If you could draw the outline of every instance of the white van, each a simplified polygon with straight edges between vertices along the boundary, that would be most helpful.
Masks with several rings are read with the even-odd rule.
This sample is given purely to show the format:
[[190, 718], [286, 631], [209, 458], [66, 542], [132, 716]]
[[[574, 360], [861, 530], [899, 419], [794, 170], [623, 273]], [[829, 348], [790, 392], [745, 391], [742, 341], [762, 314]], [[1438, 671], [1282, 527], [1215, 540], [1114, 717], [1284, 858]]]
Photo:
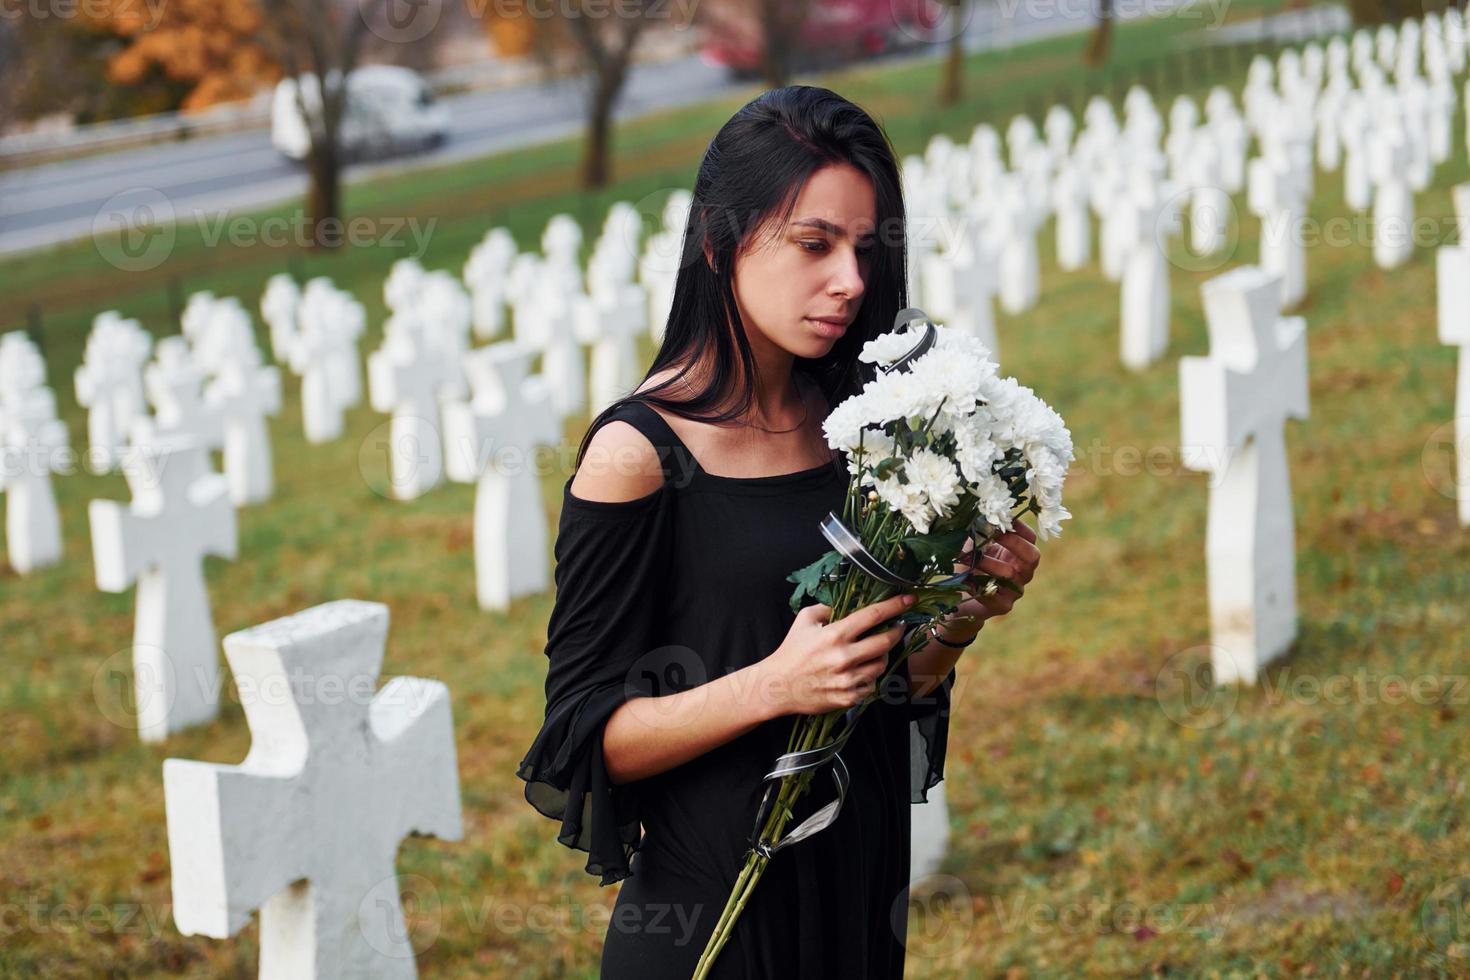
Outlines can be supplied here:
[[[448, 108], [437, 102], [427, 82], [413, 70], [395, 66], [373, 65], [356, 68], [348, 75], [348, 89], [341, 127], [341, 146], [346, 161], [371, 159], [419, 151], [439, 145], [447, 136], [449, 120]], [[299, 161], [305, 160], [311, 139], [297, 99], [298, 79], [285, 78], [275, 88], [271, 118], [271, 143], [286, 157]], [[320, 106], [320, 86], [314, 73], [300, 76], [301, 94], [313, 113]]]

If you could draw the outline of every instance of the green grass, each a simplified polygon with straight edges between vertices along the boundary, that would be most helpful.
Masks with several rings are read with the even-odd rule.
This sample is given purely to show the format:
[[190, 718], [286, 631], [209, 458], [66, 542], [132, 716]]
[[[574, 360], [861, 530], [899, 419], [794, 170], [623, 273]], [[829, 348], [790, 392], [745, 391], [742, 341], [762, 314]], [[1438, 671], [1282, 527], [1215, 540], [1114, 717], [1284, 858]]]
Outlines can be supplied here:
[[[1211, 707], [1196, 727], [1177, 725], [1158, 680], [1167, 663], [1196, 663], [1208, 639], [1203, 554], [1207, 480], [1179, 466], [1176, 356], [1207, 350], [1198, 288], [1210, 273], [1176, 271], [1170, 358], [1135, 376], [1118, 365], [1118, 290], [1095, 271], [1057, 271], [1043, 234], [1043, 300], [1035, 312], [999, 321], [1005, 370], [1032, 385], [1068, 418], [1080, 455], [1068, 488], [1073, 519], [1014, 615], [990, 625], [960, 666], [946, 783], [954, 824], [949, 905], [929, 901], [911, 918], [910, 976], [1427, 976], [1464, 974], [1438, 900], [1470, 866], [1463, 759], [1470, 689], [1391, 704], [1384, 697], [1312, 698], [1310, 685], [1341, 676], [1391, 697], [1395, 678], [1464, 676], [1470, 621], [1463, 595], [1470, 540], [1425, 472], [1424, 449], [1453, 414], [1454, 352], [1435, 341], [1431, 252], [1391, 275], [1376, 270], [1366, 242], [1309, 252], [1311, 419], [1287, 426], [1297, 524], [1300, 643], [1258, 688]], [[362, 407], [338, 443], [311, 448], [301, 439], [296, 385], [289, 383], [284, 413], [273, 425], [278, 487], [271, 503], [239, 512], [241, 561], [207, 564], [220, 635], [337, 598], [384, 601], [393, 613], [384, 673], [440, 677], [452, 690], [467, 837], [463, 842], [409, 841], [400, 854], [410, 924], [423, 976], [593, 977], [614, 889], [600, 889], [522, 798], [514, 767], [540, 723], [548, 594], [521, 600], [503, 616], [474, 607], [469, 487], [449, 485], [409, 505], [382, 498], [383, 461], [364, 447], [383, 418]], [[64, 563], [29, 577], [0, 574], [0, 735], [0, 976], [255, 976], [258, 926], [229, 941], [182, 938], [172, 924], [160, 765], [166, 756], [238, 763], [251, 741], [233, 690], [219, 721], [147, 747], [113, 718], [124, 708], [106, 670], [130, 643], [134, 597], [95, 590], [85, 516], [88, 498], [126, 496], [121, 479], [82, 474], [57, 480], [68, 549]], [[602, 195], [577, 195], [571, 142], [350, 190], [349, 213], [440, 219], [424, 264], [454, 267], [489, 226], [504, 223], [529, 246], [550, 214], [566, 210], [596, 225], [609, 203], [688, 185], [705, 142], [746, 95], [618, 128], [620, 184]], [[322, 259], [268, 248], [207, 248], [185, 234], [162, 268], [129, 276], [104, 264], [90, 242], [4, 264], [6, 327], [19, 325], [32, 302], [43, 306], [51, 372], [75, 441], [85, 432], [68, 385], [91, 315], [114, 306], [165, 333], [168, 277], [255, 302], [265, 277], [295, 257], [306, 274], [328, 273], [369, 303], [371, 323], [381, 323], [380, 280], [395, 255], [373, 248]], [[826, 83], [879, 112], [902, 153], [917, 152], [933, 130], [963, 138], [981, 117], [1003, 124], [1026, 100], [1081, 86], [1076, 37], [970, 59], [971, 100], [952, 110], [929, 109], [933, 64], [830, 75]], [[1167, 20], [1119, 30], [1116, 80], [1169, 46], [1190, 26]], [[572, 419], [542, 487], [550, 521], [586, 418]], [[1459, 132], [1456, 157], [1417, 204], [1422, 215], [1448, 215], [1448, 186], [1470, 178]], [[1338, 177], [1318, 174], [1313, 218], [1344, 215]], [[1229, 264], [1256, 260], [1256, 220], [1247, 216]]]

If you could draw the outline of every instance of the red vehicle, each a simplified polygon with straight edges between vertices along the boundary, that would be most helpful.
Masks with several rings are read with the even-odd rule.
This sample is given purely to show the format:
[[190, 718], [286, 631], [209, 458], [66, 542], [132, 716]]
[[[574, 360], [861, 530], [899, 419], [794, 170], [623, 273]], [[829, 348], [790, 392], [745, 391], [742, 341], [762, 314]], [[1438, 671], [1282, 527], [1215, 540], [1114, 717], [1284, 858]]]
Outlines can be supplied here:
[[[945, 25], [948, 5], [940, 0], [788, 0], [779, 4], [785, 17], [790, 9], [804, 11], [804, 17], [788, 43], [791, 69], [799, 71], [838, 65], [930, 43]], [[765, 0], [728, 0], [705, 9], [703, 59], [708, 63], [726, 66], [735, 77], [747, 78], [761, 75], [765, 58], [765, 40], [761, 12]]]

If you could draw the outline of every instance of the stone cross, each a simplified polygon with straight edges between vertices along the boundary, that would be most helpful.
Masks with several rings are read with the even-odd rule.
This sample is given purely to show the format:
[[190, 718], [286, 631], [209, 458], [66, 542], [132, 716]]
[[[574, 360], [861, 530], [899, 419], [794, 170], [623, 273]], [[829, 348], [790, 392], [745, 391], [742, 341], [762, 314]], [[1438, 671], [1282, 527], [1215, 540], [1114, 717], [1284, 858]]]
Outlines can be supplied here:
[[6, 532], [9, 564], [18, 574], [25, 574], [56, 562], [62, 557], [63, 545], [58, 511], [50, 477], [62, 466], [61, 452], [69, 447], [66, 425], [56, 417], [55, 396], [51, 389], [43, 386], [32, 389], [0, 411], [0, 489], [6, 493]]
[[1301, 196], [1301, 184], [1292, 171], [1290, 162], [1284, 156], [1274, 155], [1255, 159], [1250, 162], [1248, 176], [1248, 206], [1261, 219], [1260, 240], [1260, 263], [1263, 270], [1277, 278], [1281, 287], [1280, 308], [1296, 307], [1306, 296], [1306, 258], [1304, 238], [1301, 232], [1301, 220], [1305, 215], [1306, 200]]
[[1460, 229], [1459, 245], [1441, 247], [1437, 254], [1438, 332], [1441, 342], [1459, 347], [1455, 416], [1456, 495], [1459, 521], [1464, 526], [1470, 526], [1470, 183], [1455, 186], [1453, 193]]
[[374, 410], [392, 414], [389, 435], [390, 490], [396, 499], [412, 500], [437, 486], [442, 478], [440, 396], [447, 383], [446, 362], [428, 336], [428, 329], [414, 314], [405, 312], [390, 317], [383, 346], [371, 354], [368, 361], [370, 398]]
[[647, 295], [642, 286], [634, 282], [601, 286], [589, 296], [579, 297], [574, 309], [575, 332], [580, 342], [592, 344], [588, 382], [589, 414], [596, 415], [620, 397], [634, 390], [642, 379], [637, 339], [645, 331], [647, 322]]
[[83, 362], [74, 373], [74, 385], [78, 403], [88, 409], [88, 438], [93, 460], [99, 469], [109, 469], [116, 463], [119, 450], [126, 445], [134, 420], [146, 414], [142, 371], [152, 349], [152, 338], [136, 320], [124, 319], [114, 311], [106, 311], [96, 317], [85, 347]]
[[222, 418], [224, 470], [229, 483], [232, 501], [237, 507], [264, 502], [270, 498], [273, 486], [272, 452], [265, 419], [281, 411], [281, 386], [279, 369], [273, 366], [250, 365], [246, 363], [232, 363], [224, 366], [205, 392], [205, 401]]
[[206, 466], [209, 452], [223, 446], [223, 424], [219, 411], [204, 402], [202, 391], [205, 378], [204, 370], [196, 363], [185, 339], [178, 335], [162, 338], [156, 345], [156, 360], [145, 369], [145, 385], [155, 410], [154, 418], [140, 417], [133, 421], [131, 437], [134, 444], [148, 444], [163, 436], [181, 436], [193, 439], [204, 450]]
[[1171, 183], [1159, 188], [1145, 172], [1135, 172], [1127, 192], [1118, 199], [1117, 206], [1122, 212], [1119, 233], [1129, 243], [1122, 277], [1120, 331], [1120, 354], [1123, 364], [1131, 370], [1140, 371], [1159, 359], [1168, 347], [1170, 330], [1170, 299], [1169, 266], [1165, 252], [1180, 201]]
[[163, 773], [175, 923], [183, 935], [234, 936], [259, 909], [261, 980], [413, 980], [416, 968], [404, 918], [395, 860], [401, 841], [411, 834], [458, 841], [464, 833], [449, 692], [442, 682], [398, 676], [374, 694], [384, 656], [389, 617], [386, 605], [341, 599], [228, 636], [223, 641], [252, 735], [252, 748], [239, 766], [168, 758]]
[[1373, 254], [1375, 262], [1382, 270], [1393, 270], [1412, 258], [1414, 210], [1413, 193], [1404, 174], [1409, 162], [1409, 146], [1403, 130], [1397, 126], [1384, 126], [1375, 131], [1369, 141], [1369, 169], [1375, 188], [1373, 198]]
[[477, 483], [474, 523], [474, 541], [478, 600], [482, 609], [504, 610], [518, 596], [543, 592], [549, 587], [546, 520], [534, 458], [537, 446], [554, 444], [561, 436], [560, 417], [551, 409], [549, 392], [544, 377], [528, 377], [534, 350], [511, 340], [471, 352], [467, 363], [475, 393], [473, 400], [445, 405], [446, 470], [453, 481]]
[[1243, 266], [1206, 282], [1202, 289], [1211, 345], [1209, 356], [1180, 359], [1182, 458], [1187, 467], [1212, 474], [1206, 546], [1215, 683], [1255, 682], [1261, 668], [1287, 651], [1297, 634], [1294, 524], [1288, 463], [1283, 432], [1285, 420], [1308, 415], [1308, 383], [1305, 323], [1301, 318], [1279, 316], [1279, 280], [1255, 266]]
[[208, 472], [203, 448], [187, 437], [175, 436], [144, 445], [125, 475], [133, 497], [131, 506], [108, 500], [92, 500], [89, 508], [97, 586], [105, 592], [122, 592], [137, 582], [133, 656], [139, 735], [144, 742], [159, 742], [172, 732], [217, 716], [219, 677], [215, 634], [203, 566], [205, 555], [234, 558], [237, 550], [236, 516], [223, 475]]

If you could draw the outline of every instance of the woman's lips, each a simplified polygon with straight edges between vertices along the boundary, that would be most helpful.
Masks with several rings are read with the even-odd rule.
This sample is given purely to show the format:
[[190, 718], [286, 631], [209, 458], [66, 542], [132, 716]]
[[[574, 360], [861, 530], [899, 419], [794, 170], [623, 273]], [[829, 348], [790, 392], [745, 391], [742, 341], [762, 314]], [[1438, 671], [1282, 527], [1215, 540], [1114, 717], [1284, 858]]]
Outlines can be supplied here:
[[836, 322], [808, 317], [807, 321], [812, 324], [819, 335], [828, 338], [839, 338], [844, 335], [848, 325], [841, 321]]

